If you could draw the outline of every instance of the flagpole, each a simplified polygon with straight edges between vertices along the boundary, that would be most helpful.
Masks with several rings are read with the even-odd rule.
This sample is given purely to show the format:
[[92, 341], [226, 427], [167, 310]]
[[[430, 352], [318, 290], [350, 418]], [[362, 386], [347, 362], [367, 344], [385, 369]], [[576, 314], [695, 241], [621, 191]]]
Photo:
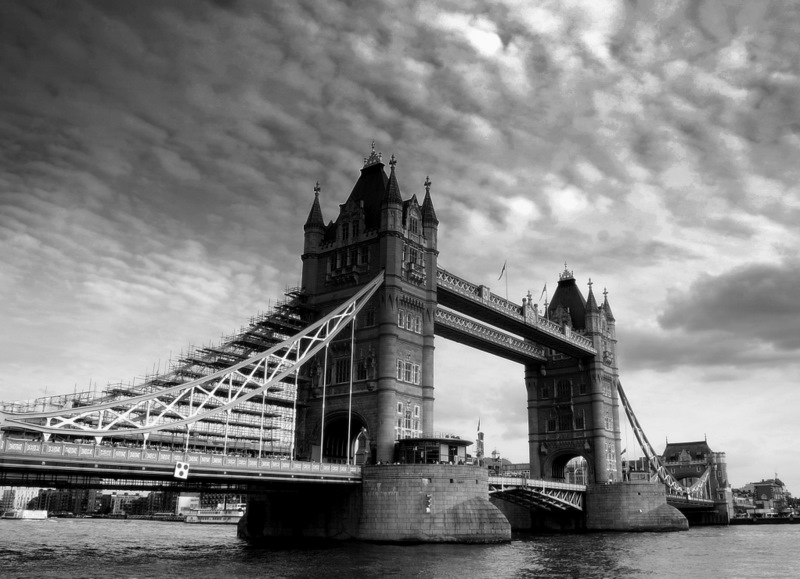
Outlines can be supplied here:
[[498, 276], [498, 281], [503, 278], [504, 274], [506, 277], [506, 301], [508, 301], [508, 277], [506, 269], [507, 267], [507, 260], [505, 260], [499, 277]]
[[545, 297], [544, 308], [544, 314], [546, 319], [549, 319], [549, 316], [547, 312], [547, 292], [546, 281], [543, 287], [543, 289], [540, 295], [539, 302], [541, 302], [542, 297]]
[[505, 275], [506, 283], [506, 301], [508, 301], [508, 274], [506, 269], [506, 277]]

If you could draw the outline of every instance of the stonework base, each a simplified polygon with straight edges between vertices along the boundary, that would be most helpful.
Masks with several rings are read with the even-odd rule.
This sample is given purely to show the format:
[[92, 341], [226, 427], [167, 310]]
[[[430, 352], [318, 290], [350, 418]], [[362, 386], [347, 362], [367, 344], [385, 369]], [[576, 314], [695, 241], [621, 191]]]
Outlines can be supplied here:
[[362, 496], [363, 508], [360, 521], [358, 538], [371, 541], [489, 543], [511, 541], [511, 526], [504, 516], [488, 499], [488, 471], [483, 467], [411, 464], [364, 467]]
[[415, 465], [364, 465], [362, 486], [351, 486], [318, 484], [278, 488], [250, 496], [246, 512], [238, 527], [238, 536], [250, 539], [353, 539], [381, 542], [428, 542], [491, 543], [511, 541], [511, 527], [504, 515], [488, 500], [488, 471], [481, 466]]
[[666, 496], [663, 484], [642, 481], [632, 481], [607, 485], [589, 485], [586, 494], [586, 529], [590, 531], [677, 531], [689, 529], [688, 519], [679, 511], [666, 503]]

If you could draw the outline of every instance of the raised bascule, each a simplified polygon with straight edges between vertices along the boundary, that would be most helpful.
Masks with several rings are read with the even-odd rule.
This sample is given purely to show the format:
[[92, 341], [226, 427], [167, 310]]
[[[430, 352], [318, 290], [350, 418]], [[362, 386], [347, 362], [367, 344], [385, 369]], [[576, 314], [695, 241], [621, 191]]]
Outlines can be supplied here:
[[[393, 156], [387, 169], [374, 146], [336, 219], [325, 223], [317, 185], [305, 225], [301, 287], [286, 292], [288, 299], [219, 345], [190, 351], [168, 370], [137, 385], [115, 385], [98, 395], [87, 393], [51, 397], [28, 403], [4, 403], [1, 410], [0, 484], [82, 484], [113, 479], [161, 481], [175, 480], [171, 467], [176, 461], [188, 465], [187, 483], [220, 487], [227, 484], [249, 493], [248, 509], [238, 531], [248, 537], [319, 537], [398, 541], [501, 541], [510, 539], [511, 523], [530, 525], [537, 511], [561, 528], [644, 530], [687, 528], [686, 518], [666, 502], [665, 495], [693, 496], [700, 507], [719, 512], [719, 505], [680, 484], [659, 463], [620, 386], [615, 321], [605, 290], [599, 304], [590, 281], [585, 299], [566, 265], [550, 303], [541, 308], [527, 295], [520, 306], [438, 266], [439, 224], [427, 178], [421, 204], [416, 195], [403, 199]], [[413, 445], [398, 464], [396, 441], [433, 441], [456, 458], [460, 441], [443, 440], [435, 431], [434, 339], [439, 336], [522, 364], [528, 415], [530, 473], [525, 479], [490, 477], [482, 466], [411, 462]], [[654, 482], [627, 480], [621, 462], [620, 407], [622, 403], [645, 454]], [[575, 457], [587, 462], [588, 485], [567, 485], [564, 470]]]

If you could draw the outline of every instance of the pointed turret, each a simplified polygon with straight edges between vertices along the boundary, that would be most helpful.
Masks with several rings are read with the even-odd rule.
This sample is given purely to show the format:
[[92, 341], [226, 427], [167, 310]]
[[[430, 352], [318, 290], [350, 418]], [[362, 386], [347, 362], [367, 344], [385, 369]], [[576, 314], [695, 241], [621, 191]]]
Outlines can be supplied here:
[[606, 317], [609, 322], [614, 322], [615, 320], [609, 304], [607, 298], [608, 291], [604, 289], [604, 298], [603, 309], [605, 313]]
[[586, 303], [586, 331], [592, 333], [597, 332], [601, 330], [600, 319], [600, 311], [597, 305], [592, 289], [593, 283], [590, 278], [588, 282], [589, 291]]
[[386, 187], [386, 192], [381, 205], [381, 229], [388, 230], [401, 231], [403, 227], [403, 202], [395, 172], [397, 161], [393, 154], [389, 162], [390, 168], [390, 173]]
[[302, 277], [302, 286], [305, 290], [313, 292], [317, 290], [318, 271], [320, 266], [322, 248], [327, 228], [326, 228], [319, 200], [320, 186], [318, 181], [314, 188], [315, 197], [304, 228], [304, 252], [301, 257], [304, 263]]
[[395, 167], [397, 163], [396, 159], [393, 154], [389, 162], [390, 168], [390, 172], [386, 195], [384, 202], [387, 205], [398, 205], [402, 206], [403, 202], [400, 192], [400, 188], [395, 173]]
[[592, 287], [593, 283], [590, 278], [588, 283], [589, 287], [589, 291], [586, 304], [586, 309], [587, 313], [595, 313], [600, 312], [596, 302], [593, 292]]
[[320, 227], [324, 229], [325, 225], [319, 201], [319, 195], [321, 188], [318, 181], [314, 188], [315, 197], [306, 222], [304, 226], [304, 230], [307, 231], [312, 228]]
[[433, 225], [431, 226], [437, 226], [439, 222], [437, 218], [430, 194], [430, 188], [432, 184], [429, 178], [427, 176], [424, 184], [426, 192], [422, 206], [423, 224], [425, 226]]
[[314, 188], [315, 197], [306, 222], [304, 226], [305, 235], [304, 242], [304, 253], [316, 253], [319, 249], [321, 243], [324, 237], [325, 225], [319, 201], [319, 194], [321, 189], [318, 181]]
[[429, 242], [431, 249], [436, 250], [438, 245], [438, 221], [430, 194], [430, 190], [432, 183], [427, 175], [424, 185], [426, 193], [422, 206], [422, 219], [423, 231], [425, 236]]
[[608, 294], [607, 290], [604, 287], [604, 302], [602, 306], [603, 313], [606, 319], [609, 337], [615, 341], [616, 339], [615, 318], [610, 307], [607, 296]]

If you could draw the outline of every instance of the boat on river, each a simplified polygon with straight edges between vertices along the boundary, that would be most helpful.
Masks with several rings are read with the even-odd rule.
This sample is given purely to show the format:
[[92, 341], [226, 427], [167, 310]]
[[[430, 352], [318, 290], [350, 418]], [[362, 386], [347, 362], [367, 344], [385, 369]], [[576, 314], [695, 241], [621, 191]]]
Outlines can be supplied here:
[[27, 520], [44, 520], [48, 519], [48, 510], [18, 509], [14, 509], [3, 512], [0, 518], [4, 519]]
[[767, 513], [763, 515], [754, 516], [749, 514], [739, 513], [730, 520], [730, 525], [740, 525], [744, 524], [749, 525], [753, 524], [758, 525], [762, 525], [767, 524], [771, 525], [780, 524], [800, 524], [800, 518], [793, 513]]
[[214, 509], [194, 509], [186, 512], [185, 523], [204, 524], [237, 524], [244, 514], [245, 503], [230, 505], [219, 505]]

